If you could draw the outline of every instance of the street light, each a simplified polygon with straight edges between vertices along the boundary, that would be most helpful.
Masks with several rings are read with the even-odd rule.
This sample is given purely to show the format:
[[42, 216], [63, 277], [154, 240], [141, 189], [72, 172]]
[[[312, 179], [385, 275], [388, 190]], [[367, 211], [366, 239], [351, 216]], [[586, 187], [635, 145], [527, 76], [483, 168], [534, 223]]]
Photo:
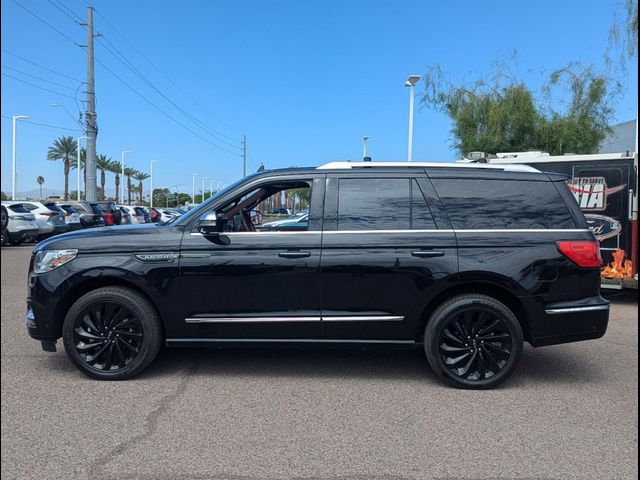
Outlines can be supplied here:
[[195, 180], [196, 176], [200, 176], [198, 175], [200, 174], [194, 173], [192, 175], [192, 203], [195, 204]]
[[201, 201], [204, 201], [205, 187], [205, 179], [209, 179], [211, 177], [205, 176], [203, 176], [202, 179], [202, 194]]
[[21, 119], [26, 119], [31, 117], [23, 115], [18, 115], [12, 117], [12, 172], [12, 200], [16, 201], [16, 131], [17, 121]]
[[79, 201], [81, 200], [80, 180], [81, 158], [81, 152], [80, 141], [84, 139], [85, 140], [90, 137], [85, 136], [81, 136], [76, 138], [77, 144], [77, 196], [76, 200]]
[[413, 132], [413, 125], [414, 103], [414, 88], [417, 83], [421, 77], [418, 75], [410, 75], [404, 85], [410, 87], [409, 117], [408, 145], [408, 161], [412, 161], [412, 154]]
[[[130, 153], [132, 153], [132, 151], [122, 151], [121, 154], [121, 164], [122, 170], [121, 174], [122, 178], [122, 189], [121, 187], [122, 195], [122, 204], [124, 204], [124, 193], [125, 171], [125, 154]], [[118, 192], [116, 192], [116, 202], [118, 198]]]
[[150, 207], [153, 207], [153, 164], [158, 162], [158, 160], [152, 160], [150, 163], [150, 193], [151, 191], [150, 200]]
[[367, 157], [367, 142], [370, 137], [368, 136], [364, 136], [362, 137], [363, 145], [363, 159]]

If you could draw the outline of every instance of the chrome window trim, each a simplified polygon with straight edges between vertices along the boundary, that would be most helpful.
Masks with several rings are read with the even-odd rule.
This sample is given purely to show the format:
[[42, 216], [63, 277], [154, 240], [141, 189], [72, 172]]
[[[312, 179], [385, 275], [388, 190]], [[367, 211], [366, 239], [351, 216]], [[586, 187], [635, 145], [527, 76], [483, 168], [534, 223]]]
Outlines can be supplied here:
[[551, 315], [565, 314], [572, 313], [576, 313], [592, 311], [609, 310], [610, 308], [609, 304], [604, 305], [597, 305], [578, 307], [557, 308], [547, 309], [545, 311], [546, 314]]

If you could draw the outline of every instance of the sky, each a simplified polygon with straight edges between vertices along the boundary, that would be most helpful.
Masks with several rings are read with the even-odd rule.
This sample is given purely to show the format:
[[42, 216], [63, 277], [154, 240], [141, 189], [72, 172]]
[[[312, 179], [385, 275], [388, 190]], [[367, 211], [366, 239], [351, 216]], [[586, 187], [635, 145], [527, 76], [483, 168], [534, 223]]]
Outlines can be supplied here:
[[[515, 50], [519, 58], [510, 66], [530, 87], [539, 88], [546, 73], [577, 59], [601, 69], [615, 10], [622, 14], [621, 0], [400, 2], [369, 0], [335, 0], [153, 1], [95, 0], [95, 30], [102, 35], [96, 39], [97, 151], [117, 160], [126, 149], [126, 165], [149, 173], [151, 159], [154, 163], [154, 186], [192, 192], [192, 174], [197, 173], [197, 187], [212, 181], [228, 184], [242, 177], [242, 137], [247, 136], [249, 173], [262, 164], [267, 168], [319, 165], [328, 161], [361, 159], [363, 134], [369, 136], [368, 151], [374, 160], [406, 160], [409, 89], [403, 86], [408, 74], [423, 74], [429, 66], [438, 65], [458, 82], [489, 71], [494, 61], [509, 59]], [[17, 192], [36, 190], [36, 176], [45, 176], [44, 188], [63, 189], [63, 163], [46, 160], [47, 147], [60, 135], [79, 136], [77, 114], [83, 107], [86, 72], [86, 49], [86, 30], [72, 19], [86, 18], [87, 4], [81, 0], [1, 0], [2, 81], [1, 86], [1, 189], [11, 191], [11, 115], [28, 115], [31, 123], [19, 122], [17, 132]], [[414, 161], [452, 161], [458, 157], [452, 148], [449, 118], [415, 102], [413, 157]], [[625, 77], [625, 93], [616, 105], [615, 123], [637, 117], [637, 61]], [[113, 175], [107, 175], [107, 188], [113, 188]], [[75, 171], [69, 183], [75, 185]]]

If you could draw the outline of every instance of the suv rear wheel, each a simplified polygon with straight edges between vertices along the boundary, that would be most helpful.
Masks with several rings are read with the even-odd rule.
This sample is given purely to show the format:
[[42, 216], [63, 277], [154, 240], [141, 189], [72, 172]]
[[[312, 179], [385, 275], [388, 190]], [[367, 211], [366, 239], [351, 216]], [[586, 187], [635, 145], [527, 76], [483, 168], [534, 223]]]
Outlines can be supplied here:
[[424, 346], [426, 355], [430, 365], [436, 374], [454, 387], [483, 389], [495, 387], [509, 377], [515, 369], [521, 355], [523, 344], [522, 330], [516, 317], [504, 304], [489, 296], [478, 294], [466, 294], [449, 299], [435, 310], [428, 321], [424, 336]]
[[63, 341], [67, 354], [76, 367], [91, 378], [102, 380], [122, 380], [130, 378], [139, 373], [151, 363], [159, 351], [162, 340], [161, 325], [156, 310], [150, 302], [136, 291], [122, 287], [103, 287], [87, 293], [75, 302], [69, 311], [63, 325]]

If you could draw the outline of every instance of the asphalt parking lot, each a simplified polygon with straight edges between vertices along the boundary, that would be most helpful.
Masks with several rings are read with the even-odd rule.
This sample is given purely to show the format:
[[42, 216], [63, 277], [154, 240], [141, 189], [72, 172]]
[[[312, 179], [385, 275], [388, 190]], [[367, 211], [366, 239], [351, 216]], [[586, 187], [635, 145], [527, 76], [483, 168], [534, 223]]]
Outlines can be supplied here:
[[638, 477], [638, 328], [637, 295], [614, 295], [609, 331], [602, 340], [535, 349], [526, 348], [519, 369], [505, 386], [495, 391], [462, 391], [444, 387], [430, 370], [421, 351], [287, 349], [163, 350], [154, 364], [135, 380], [108, 383], [89, 380], [78, 372], [67, 359], [60, 341], [57, 354], [46, 353], [27, 335], [24, 321], [27, 265], [32, 246], [3, 248], [1, 253], [2, 479], [254, 479], [574, 479], [630, 479]]

